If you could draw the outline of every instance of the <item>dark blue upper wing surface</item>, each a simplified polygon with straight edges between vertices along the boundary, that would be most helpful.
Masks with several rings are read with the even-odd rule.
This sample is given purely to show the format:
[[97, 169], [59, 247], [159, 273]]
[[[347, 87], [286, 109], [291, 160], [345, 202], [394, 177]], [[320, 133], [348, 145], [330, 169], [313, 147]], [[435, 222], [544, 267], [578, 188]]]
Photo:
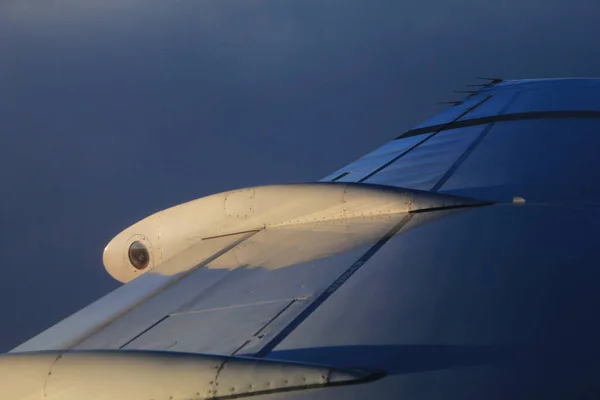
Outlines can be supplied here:
[[596, 183], [600, 177], [600, 162], [596, 156], [600, 151], [600, 142], [597, 133], [600, 127], [600, 81], [595, 79], [539, 79], [533, 80], [505, 81], [483, 88], [460, 104], [452, 107], [361, 158], [325, 177], [323, 182], [344, 175], [336, 181], [376, 183], [425, 190], [465, 194], [483, 199], [507, 201], [516, 195], [537, 202], [572, 202], [575, 197], [578, 203], [594, 202], [598, 195]]

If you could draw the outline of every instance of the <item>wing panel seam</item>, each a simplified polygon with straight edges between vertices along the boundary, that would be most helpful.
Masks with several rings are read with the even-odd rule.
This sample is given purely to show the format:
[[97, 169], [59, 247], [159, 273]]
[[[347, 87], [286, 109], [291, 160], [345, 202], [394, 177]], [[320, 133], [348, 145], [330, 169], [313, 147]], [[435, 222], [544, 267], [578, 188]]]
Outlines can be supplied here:
[[539, 111], [507, 114], [503, 115], [495, 115], [457, 121], [452, 124], [452, 126], [444, 128], [445, 124], [439, 124], [410, 130], [394, 139], [395, 140], [416, 136], [438, 131], [441, 127], [446, 130], [483, 125], [500, 122], [506, 122], [522, 120], [549, 119], [600, 119], [600, 111], [590, 110], [577, 110], [569, 111], [561, 110], [559, 111]]
[[399, 155], [395, 157], [381, 166], [377, 168], [356, 182], [361, 183], [365, 181], [370, 178], [397, 161], [401, 158], [415, 149], [422, 144], [436, 136], [439, 133], [445, 130], [461, 118], [484, 103], [492, 97], [492, 95], [488, 95], [488, 96], [473, 106], [469, 108], [462, 113], [452, 121], [445, 124], [439, 129], [424, 139], [414, 145]]
[[[494, 126], [494, 122], [485, 127], [483, 130], [467, 148], [455, 161], [439, 180], [438, 180], [430, 190], [433, 192], [437, 192], [457, 170], [462, 164], [470, 155], [474, 150], [483, 140]], [[521, 92], [516, 92], [499, 112], [499, 115], [502, 115], [512, 104], [516, 99]]]

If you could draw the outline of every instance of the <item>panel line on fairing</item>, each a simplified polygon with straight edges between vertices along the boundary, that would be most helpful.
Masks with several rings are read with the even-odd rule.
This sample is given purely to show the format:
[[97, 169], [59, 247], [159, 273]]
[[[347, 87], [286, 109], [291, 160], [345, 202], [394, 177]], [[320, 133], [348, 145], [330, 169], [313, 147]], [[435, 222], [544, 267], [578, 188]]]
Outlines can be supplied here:
[[231, 233], [220, 235], [210, 236], [201, 238], [204, 240], [204, 241], [214, 239], [228, 237], [237, 235], [253, 233], [256, 233], [260, 232], [260, 229], [251, 229], [253, 230], [249, 230]]
[[457, 121], [493, 97], [493, 95], [489, 95], [485, 97], [485, 98], [466, 110], [458, 116], [453, 120], [449, 122], [444, 124], [437, 130], [433, 133], [417, 143], [408, 149], [377, 168], [357, 181], [359, 183], [363, 182], [380, 172], [414, 150], [424, 143], [433, 138], [439, 133], [454, 125], [453, 124]]

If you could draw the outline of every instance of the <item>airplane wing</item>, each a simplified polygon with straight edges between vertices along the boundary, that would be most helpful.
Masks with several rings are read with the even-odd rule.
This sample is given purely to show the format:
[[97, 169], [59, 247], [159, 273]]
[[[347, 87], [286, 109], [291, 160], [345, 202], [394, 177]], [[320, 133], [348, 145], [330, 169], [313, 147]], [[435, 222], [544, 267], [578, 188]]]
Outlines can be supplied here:
[[505, 81], [491, 78], [440, 114], [317, 182], [247, 188], [213, 195], [155, 213], [118, 234], [105, 248], [103, 258], [107, 271], [124, 285], [0, 357], [0, 399], [161, 399], [170, 400], [249, 397], [258, 399], [401, 398], [409, 399], [522, 398], [596, 398], [600, 393], [597, 381], [600, 325], [594, 312], [599, 309], [597, 254], [600, 188], [600, 79], [544, 79]]

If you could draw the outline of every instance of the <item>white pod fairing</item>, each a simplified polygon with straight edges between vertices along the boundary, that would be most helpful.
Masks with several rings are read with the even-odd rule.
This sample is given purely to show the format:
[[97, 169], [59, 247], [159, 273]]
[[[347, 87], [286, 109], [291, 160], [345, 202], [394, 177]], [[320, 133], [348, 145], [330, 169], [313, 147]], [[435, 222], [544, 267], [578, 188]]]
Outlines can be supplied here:
[[349, 383], [356, 383], [377, 379], [383, 375], [377, 371], [334, 368], [325, 366], [226, 356], [180, 353], [140, 351], [94, 351], [72, 352], [51, 351], [0, 355], [0, 395], [2, 399], [21, 400], [128, 400], [169, 399], [173, 400], [208, 399], [304, 389]]
[[330, 183], [309, 183], [303, 184], [264, 186], [231, 191], [205, 197], [158, 212], [142, 220], [121, 232], [105, 247], [103, 258], [105, 267], [114, 278], [122, 282], [127, 282], [206, 239], [245, 232], [329, 221], [351, 221], [357, 218], [374, 217], [434, 209], [479, 204], [475, 200], [449, 195], [379, 185]]

